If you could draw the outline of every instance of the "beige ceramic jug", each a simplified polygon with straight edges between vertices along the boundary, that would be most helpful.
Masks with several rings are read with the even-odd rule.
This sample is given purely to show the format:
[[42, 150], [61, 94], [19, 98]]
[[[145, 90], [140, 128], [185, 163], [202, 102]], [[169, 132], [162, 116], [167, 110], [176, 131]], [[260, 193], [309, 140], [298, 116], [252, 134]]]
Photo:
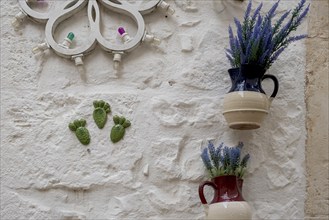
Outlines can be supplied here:
[[[271, 103], [278, 91], [279, 85], [277, 78], [274, 76], [269, 74], [265, 74], [265, 70], [264, 70], [258, 66], [252, 65], [241, 65], [241, 68], [236, 68], [228, 70], [232, 82], [232, 86], [229, 92], [225, 95], [223, 105], [223, 114], [230, 128], [235, 129], [244, 130], [255, 129], [259, 128], [266, 115], [268, 114]], [[274, 81], [274, 89], [270, 97], [267, 96], [262, 88], [261, 83], [263, 80], [268, 78]]]

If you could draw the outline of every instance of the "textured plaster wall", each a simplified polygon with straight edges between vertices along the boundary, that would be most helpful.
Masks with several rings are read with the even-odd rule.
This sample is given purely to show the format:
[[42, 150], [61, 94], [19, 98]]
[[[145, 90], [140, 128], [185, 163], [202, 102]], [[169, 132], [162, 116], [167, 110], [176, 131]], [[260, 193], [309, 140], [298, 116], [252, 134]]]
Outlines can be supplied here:
[[329, 162], [328, 139], [328, 97], [329, 91], [328, 86], [329, 60], [329, 1], [314, 1], [310, 10], [317, 13], [311, 13], [309, 21], [309, 37], [307, 41], [307, 85], [306, 92], [307, 114], [307, 127], [308, 135], [306, 145], [307, 184], [307, 199], [305, 205], [305, 214], [308, 219], [329, 219]]
[[[44, 38], [43, 25], [26, 22], [20, 30], [16, 31], [11, 27], [10, 22], [19, 9], [15, 1], [3, 0], [1, 4], [1, 219], [192, 219], [204, 219], [204, 209], [199, 200], [197, 190], [200, 182], [207, 179], [200, 156], [201, 142], [206, 139], [218, 138], [231, 146], [242, 140], [245, 144], [244, 153], [249, 152], [252, 156], [244, 187], [244, 197], [252, 206], [254, 219], [303, 219], [306, 182], [305, 173], [304, 153], [306, 139], [304, 90], [305, 56], [305, 45], [303, 41], [292, 44], [268, 71], [279, 78], [280, 90], [272, 105], [271, 111], [260, 129], [252, 131], [235, 131], [229, 129], [221, 113], [223, 98], [230, 86], [227, 70], [229, 66], [224, 54], [224, 49], [228, 44], [227, 26], [233, 23], [233, 16], [241, 18], [248, 2], [232, 1], [195, 1], [183, 0], [169, 1], [176, 10], [176, 15], [166, 18], [162, 13], [154, 13], [146, 16], [147, 30], [163, 39], [159, 47], [143, 45], [124, 58], [122, 71], [113, 71], [111, 56], [98, 49], [85, 59], [86, 74], [82, 78], [72, 62], [58, 57], [51, 51], [40, 57], [34, 57], [30, 50]], [[103, 130], [98, 129], [92, 119], [92, 101], [96, 99], [103, 99], [111, 103], [113, 114], [122, 114], [132, 121], [132, 126], [128, 128], [124, 140], [116, 144], [110, 142], [109, 133], [113, 123], [110, 119]], [[74, 21], [66, 21], [59, 28], [55, 37], [60, 41], [71, 29], [77, 34], [76, 46], [83, 44], [83, 37], [88, 34], [86, 10], [74, 16]], [[81, 117], [85, 118], [92, 140], [88, 147], [81, 145], [67, 126], [70, 121]], [[113, 38], [116, 23], [133, 28], [125, 17], [118, 18], [102, 9], [104, 18], [110, 19], [104, 25], [104, 34]], [[298, 1], [288, 1], [280, 2], [279, 14], [296, 5]], [[299, 28], [299, 33], [307, 33], [307, 22]], [[274, 1], [265, 1], [264, 9], [269, 9]], [[264, 83], [267, 91], [271, 91], [271, 84]], [[261, 2], [254, 0], [254, 6]]]

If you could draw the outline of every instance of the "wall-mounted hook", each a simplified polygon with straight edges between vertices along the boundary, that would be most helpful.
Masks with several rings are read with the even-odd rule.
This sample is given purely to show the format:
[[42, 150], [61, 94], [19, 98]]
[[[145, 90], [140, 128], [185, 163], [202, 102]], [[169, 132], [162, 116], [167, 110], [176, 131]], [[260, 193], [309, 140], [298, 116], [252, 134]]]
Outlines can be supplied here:
[[37, 46], [32, 49], [32, 52], [35, 54], [42, 52], [50, 48], [49, 44], [46, 42], [44, 42], [37, 45]]
[[155, 45], [159, 45], [161, 42], [161, 40], [153, 35], [149, 34], [146, 33], [143, 39], [143, 41], [148, 42], [146, 43], [151, 43]]
[[113, 60], [114, 64], [113, 62], [113, 68], [116, 70], [118, 70], [120, 65], [121, 60], [123, 53], [124, 52], [113, 52], [114, 55]]
[[24, 12], [20, 11], [20, 12], [16, 14], [12, 22], [12, 25], [16, 28], [18, 28], [25, 19], [27, 16]]
[[167, 2], [163, 1], [161, 1], [158, 5], [159, 8], [166, 13], [170, 15], [172, 15], [176, 12], [175, 11]]
[[77, 54], [79, 55], [75, 55], [70, 58], [75, 61], [75, 65], [78, 66], [79, 66], [83, 65], [83, 61], [82, 57], [83, 59], [83, 54]]

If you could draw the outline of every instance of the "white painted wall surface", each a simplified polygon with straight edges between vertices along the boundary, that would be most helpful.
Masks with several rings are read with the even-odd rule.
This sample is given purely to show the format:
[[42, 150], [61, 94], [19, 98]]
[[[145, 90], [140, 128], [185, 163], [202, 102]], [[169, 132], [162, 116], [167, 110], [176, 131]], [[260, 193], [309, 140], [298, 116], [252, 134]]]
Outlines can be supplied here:
[[[229, 145], [244, 141], [244, 153], [249, 152], [252, 156], [243, 191], [245, 199], [252, 205], [254, 219], [302, 219], [304, 215], [305, 180], [304, 171], [305, 124], [304, 82], [305, 48], [303, 40], [290, 45], [268, 72], [277, 76], [280, 82], [280, 90], [272, 105], [271, 111], [260, 129], [251, 131], [238, 131], [229, 129], [221, 113], [223, 97], [231, 86], [227, 71], [229, 67], [224, 51], [228, 44], [227, 26], [233, 23], [233, 16], [241, 18], [248, 2], [198, 0], [196, 1], [184, 0], [168, 1], [176, 11], [175, 16], [166, 18], [160, 11], [144, 17], [149, 31], [162, 39], [161, 46], [155, 47], [144, 44], [123, 59], [123, 70], [115, 72], [112, 67], [112, 57], [98, 48], [85, 59], [86, 78], [84, 82], [73, 62], [59, 57], [50, 51], [41, 57], [35, 57], [30, 50], [44, 39], [44, 25], [27, 22], [16, 32], [10, 24], [13, 17], [19, 10], [16, 1], [2, 0], [1, 5], [1, 219], [204, 219], [204, 210], [198, 197], [198, 186], [206, 177], [200, 154], [201, 142], [205, 139], [219, 138]], [[125, 115], [132, 123], [123, 140], [116, 144], [110, 143], [109, 134], [113, 123], [110, 119], [103, 130], [98, 129], [92, 119], [93, 103], [97, 98], [110, 102], [113, 114]], [[59, 42], [72, 29], [76, 34], [76, 45], [83, 44], [83, 39], [88, 33], [86, 10], [73, 17], [75, 21], [65, 21], [58, 30], [56, 38]], [[68, 123], [79, 117], [85, 118], [92, 140], [88, 147], [81, 145], [75, 136], [68, 128]], [[120, 25], [126, 25], [133, 31], [133, 26], [128, 24], [129, 19], [116, 17], [102, 9], [104, 20], [104, 34], [116, 40], [111, 34]], [[279, 10], [280, 14], [299, 3], [289, 0], [280, 2]], [[306, 21], [299, 29], [299, 33], [307, 33]], [[274, 1], [264, 1], [266, 11]], [[146, 166], [150, 169], [147, 176], [143, 172]], [[254, 0], [254, 9], [261, 1]], [[263, 87], [272, 87], [270, 83]]]

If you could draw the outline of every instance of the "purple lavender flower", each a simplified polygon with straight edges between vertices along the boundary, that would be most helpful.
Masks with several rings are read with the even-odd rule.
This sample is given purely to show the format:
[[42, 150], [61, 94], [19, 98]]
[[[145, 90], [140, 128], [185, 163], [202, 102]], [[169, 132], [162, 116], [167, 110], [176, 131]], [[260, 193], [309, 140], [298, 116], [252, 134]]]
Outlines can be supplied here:
[[241, 48], [240, 52], [243, 52], [245, 47], [244, 45], [244, 41], [243, 36], [242, 26], [240, 22], [237, 18], [234, 18], [235, 23], [237, 28], [237, 35], [239, 43], [240, 48]]
[[232, 53], [226, 52], [226, 56], [228, 59], [232, 67], [235, 67], [235, 64], [234, 59], [231, 54]]
[[[251, 18], [250, 20], [249, 16], [243, 23], [243, 29], [245, 33], [245, 40], [249, 39], [253, 32], [253, 30], [255, 23], [256, 19], [260, 12], [260, 10], [262, 7], [262, 2], [257, 8], [254, 13], [252, 17]], [[251, 0], [250, 0], [249, 4], [250, 4], [250, 8], [251, 6]], [[247, 6], [249, 7], [249, 5]]]
[[223, 143], [222, 143], [217, 147], [216, 151], [215, 155], [216, 153], [216, 157], [220, 164], [222, 161], [222, 153]]
[[268, 12], [265, 17], [265, 21], [267, 22], [271, 20], [275, 14], [275, 12], [279, 4], [280, 0], [276, 2]]
[[241, 161], [240, 164], [241, 167], [244, 168], [247, 166], [247, 162], [248, 162], [250, 158], [250, 154], [246, 154]]
[[304, 35], [300, 35], [292, 37], [291, 37], [286, 40], [287, 44], [291, 43], [295, 41], [297, 41], [301, 39], [308, 37], [307, 36], [305, 33]]
[[235, 47], [234, 42], [234, 38], [233, 31], [230, 25], [229, 28], [229, 40], [232, 53], [235, 49], [234, 50]]
[[223, 162], [222, 162], [225, 169], [230, 165], [230, 148], [226, 146], [223, 148]]
[[[293, 30], [294, 32], [297, 28], [301, 23], [301, 22], [308, 12], [309, 8], [309, 4], [308, 6], [304, 11], [302, 14], [300, 14], [304, 6], [305, 2], [305, 0], [301, 0], [301, 1], [295, 9], [294, 9], [291, 17], [287, 24], [280, 30], [278, 34], [276, 34], [273, 41], [274, 41], [274, 46], [272, 52], [273, 53], [277, 51], [283, 47], [286, 48], [287, 44], [286, 39]], [[281, 54], [282, 50], [281, 52], [278, 54]]]
[[301, 0], [298, 5], [294, 10], [293, 13], [297, 13], [304, 7], [306, 0]]
[[247, 164], [250, 158], [250, 154], [246, 154], [242, 159], [240, 165], [242, 167], [247, 167]]
[[299, 26], [304, 18], [305, 18], [309, 10], [309, 6], [311, 5], [308, 5], [307, 7], [303, 12], [297, 19], [295, 23], [295, 26]]
[[247, 45], [245, 58], [242, 62], [244, 63], [249, 62], [249, 58], [248, 60], [249, 56], [250, 58], [251, 50], [253, 43], [252, 41], [249, 41], [248, 45]]
[[290, 10], [288, 11], [281, 16], [280, 18], [276, 23], [273, 28], [273, 32], [274, 34], [278, 32], [276, 31], [278, 31], [280, 26], [281, 26], [283, 22], [287, 17], [290, 13], [292, 11]]
[[244, 59], [242, 63], [248, 63], [252, 61], [256, 61], [254, 59], [256, 58], [258, 47], [259, 42], [261, 35], [260, 31], [261, 31], [262, 18], [259, 14], [258, 17], [257, 22], [253, 30], [253, 32], [249, 41], [246, 52], [245, 57], [245, 61]]
[[202, 160], [204, 164], [207, 169], [207, 170], [211, 172], [212, 166], [211, 162], [209, 157], [208, 150], [207, 148], [204, 148], [201, 155]]
[[258, 62], [260, 64], [264, 63], [264, 61], [266, 58], [267, 56], [268, 58], [270, 50], [268, 48], [262, 55], [259, 59]]
[[236, 147], [234, 147], [230, 149], [230, 166], [233, 172], [239, 165], [240, 159], [240, 152], [241, 154], [240, 148]]
[[213, 163], [215, 168], [218, 168], [219, 166], [219, 162], [220, 162], [217, 157], [216, 150], [212, 141], [209, 141], [208, 144], [208, 148], [210, 155], [210, 157]]
[[[292, 12], [290, 10], [286, 12], [272, 26], [272, 20], [275, 16], [276, 11], [281, 0], [278, 0], [264, 16], [261, 15], [260, 11], [262, 7], [262, 2], [251, 16], [251, 8], [252, 6], [251, 1], [249, 1], [242, 24], [239, 20], [235, 18], [234, 21], [236, 28], [236, 36], [234, 36], [232, 28], [230, 26], [229, 28], [230, 50], [225, 51], [228, 59], [233, 67], [240, 67], [241, 64], [256, 64], [262, 66], [266, 71], [289, 44], [295, 41], [300, 40], [306, 37], [306, 35], [302, 35], [293, 37], [290, 37], [291, 32], [295, 31], [309, 12], [309, 5], [304, 9], [306, 0], [301, 0]], [[284, 26], [283, 23], [291, 13], [291, 16]]]
[[254, 13], [253, 18], [252, 16], [252, 21], [256, 20], [257, 16], [258, 16], [263, 5], [263, 3], [261, 3], [257, 8]]
[[249, 1], [245, 14], [244, 19], [243, 25], [242, 23], [243, 38], [246, 39], [248, 38], [246, 37], [250, 35], [250, 33], [248, 33], [248, 29], [250, 18], [249, 19], [252, 5], [252, 1], [250, 0]]
[[251, 12], [252, 2], [253, 1], [249, 0], [249, 1], [245, 14], [244, 19], [246, 22], [249, 18], [250, 12]]
[[201, 154], [201, 158], [207, 170], [212, 178], [217, 176], [226, 175], [235, 175], [242, 179], [249, 157], [247, 154], [241, 162], [241, 151], [243, 146], [243, 142], [239, 142], [236, 146], [232, 147], [224, 146], [222, 142], [218, 147], [214, 146], [213, 142], [209, 141], [207, 146], [203, 149]]
[[273, 35], [271, 29], [269, 29], [265, 35], [264, 39], [263, 37], [261, 52], [262, 50], [262, 54], [263, 53], [271, 47], [271, 40]]
[[283, 51], [286, 47], [282, 47], [273, 54], [272, 55], [270, 59], [270, 62], [273, 63]]

